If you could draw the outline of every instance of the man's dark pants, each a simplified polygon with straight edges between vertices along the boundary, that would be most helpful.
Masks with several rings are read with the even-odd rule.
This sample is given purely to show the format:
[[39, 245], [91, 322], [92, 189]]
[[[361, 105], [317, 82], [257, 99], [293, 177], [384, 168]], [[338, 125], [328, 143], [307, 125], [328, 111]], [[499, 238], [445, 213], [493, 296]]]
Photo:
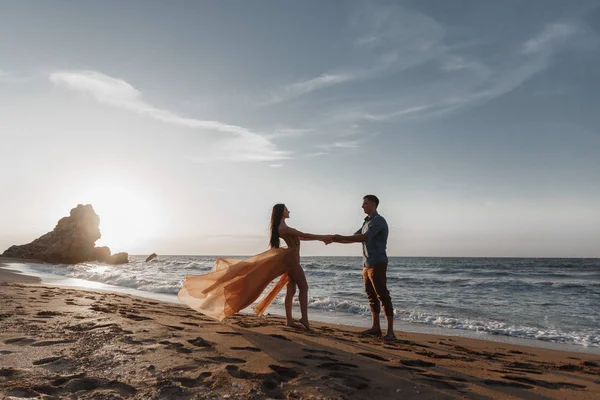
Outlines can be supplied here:
[[380, 302], [383, 306], [384, 312], [387, 317], [393, 315], [393, 308], [390, 295], [387, 286], [387, 262], [379, 262], [370, 267], [364, 266], [363, 271], [363, 280], [365, 285], [365, 289], [372, 313], [379, 314], [381, 309]]

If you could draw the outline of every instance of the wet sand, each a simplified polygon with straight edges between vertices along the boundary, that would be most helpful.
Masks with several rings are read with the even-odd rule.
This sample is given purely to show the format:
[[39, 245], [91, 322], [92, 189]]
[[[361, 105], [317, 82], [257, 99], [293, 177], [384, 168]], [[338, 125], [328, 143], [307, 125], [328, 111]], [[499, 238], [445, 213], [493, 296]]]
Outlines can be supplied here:
[[574, 353], [457, 337], [397, 332], [398, 341], [387, 344], [378, 338], [359, 337], [357, 327], [313, 322], [311, 333], [285, 327], [282, 317], [239, 315], [222, 322], [212, 320], [184, 306], [120, 294], [40, 285], [38, 279], [0, 269], [0, 395], [8, 398], [181, 399], [370, 399], [555, 399], [600, 399], [600, 355]]

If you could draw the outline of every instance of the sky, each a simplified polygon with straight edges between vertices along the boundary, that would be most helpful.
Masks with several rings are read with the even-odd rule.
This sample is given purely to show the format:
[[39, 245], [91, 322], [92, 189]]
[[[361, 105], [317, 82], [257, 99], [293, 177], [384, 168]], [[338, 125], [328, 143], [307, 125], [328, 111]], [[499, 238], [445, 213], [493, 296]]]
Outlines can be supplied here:
[[[79, 203], [92, 204], [101, 218], [99, 244], [132, 254], [251, 255], [267, 250], [270, 207], [283, 201], [291, 211], [290, 225], [305, 232], [351, 234], [363, 224], [362, 196], [375, 193], [380, 199], [379, 211], [390, 225], [389, 256], [600, 257], [600, 6], [597, 1], [338, 1], [73, 1], [4, 1], [0, 2], [0, 239], [0, 252], [13, 244], [27, 243], [50, 230]], [[309, 243], [304, 243], [302, 255], [361, 255], [360, 245]]]

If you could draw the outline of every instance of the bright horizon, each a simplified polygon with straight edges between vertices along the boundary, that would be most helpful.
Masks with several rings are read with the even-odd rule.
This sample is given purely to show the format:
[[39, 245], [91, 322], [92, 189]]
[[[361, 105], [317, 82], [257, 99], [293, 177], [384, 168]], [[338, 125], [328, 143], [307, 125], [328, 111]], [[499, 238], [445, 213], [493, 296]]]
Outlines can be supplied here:
[[[445, 3], [424, 1], [376, 2], [177, 2], [84, 2], [70, 1], [24, 2], [11, 0], [0, 5], [0, 140], [4, 148], [0, 157], [0, 253], [11, 245], [28, 243], [50, 230], [78, 204], [92, 204], [101, 220], [102, 245], [132, 254], [251, 255], [267, 250], [270, 207], [283, 201], [291, 211], [290, 226], [312, 233], [352, 234], [365, 218], [360, 207], [364, 194], [376, 194], [381, 200], [379, 211], [390, 224], [389, 256], [504, 257], [600, 257], [600, 32], [600, 8], [596, 1], [476, 1]], [[360, 246], [305, 242], [301, 255], [359, 256]]]

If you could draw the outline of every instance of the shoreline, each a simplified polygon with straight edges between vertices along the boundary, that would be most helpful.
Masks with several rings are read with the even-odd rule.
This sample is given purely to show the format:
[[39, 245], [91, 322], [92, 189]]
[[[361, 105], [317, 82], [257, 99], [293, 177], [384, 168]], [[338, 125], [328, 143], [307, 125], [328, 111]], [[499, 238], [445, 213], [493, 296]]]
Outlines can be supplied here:
[[357, 335], [361, 328], [313, 322], [311, 332], [285, 327], [283, 318], [276, 316], [237, 315], [222, 322], [215, 321], [181, 305], [110, 292], [11, 281], [0, 283], [2, 350], [0, 354], [0, 395], [19, 397], [78, 397], [143, 399], [150, 398], [264, 399], [271, 398], [306, 399], [360, 399], [389, 398], [450, 399], [523, 398], [590, 399], [600, 396], [600, 355], [559, 351], [465, 338], [397, 331], [398, 341], [389, 343]]
[[[130, 295], [176, 304], [182, 304], [175, 294], [166, 294], [144, 291], [97, 282], [34, 271], [28, 264], [47, 264], [42, 261], [0, 257], [0, 282], [4, 281], [1, 274], [8, 274], [14, 282], [33, 283], [88, 290], [93, 290]], [[505, 335], [494, 335], [487, 333], [458, 329], [451, 329], [424, 324], [413, 323], [395, 320], [395, 330], [404, 333], [429, 334], [458, 338], [488, 341], [494, 343], [503, 343], [513, 345], [587, 354], [600, 354], [600, 347], [588, 347], [583, 345], [550, 341]], [[351, 315], [341, 312], [314, 309], [310, 308], [311, 321], [321, 322], [342, 327], [351, 327], [368, 328], [371, 322], [369, 318], [357, 315]], [[268, 315], [283, 317], [285, 312], [282, 305], [275, 304], [270, 307]], [[294, 315], [299, 315], [298, 305], [294, 304]], [[254, 315], [251, 313], [241, 312], [240, 315]]]
[[21, 263], [25, 260], [0, 259], [0, 300], [2, 307], [0, 330], [3, 346], [0, 356], [0, 395], [17, 397], [54, 396], [106, 396], [110, 398], [144, 399], [157, 395], [161, 398], [256, 399], [279, 398], [302, 399], [354, 399], [393, 398], [446, 399], [523, 398], [590, 399], [600, 395], [600, 355], [551, 349], [434, 333], [419, 333], [396, 330], [399, 341], [391, 343], [359, 336], [360, 327], [313, 321], [310, 333], [285, 327], [283, 316], [271, 315], [260, 318], [250, 314], [238, 315], [219, 323], [180, 304], [93, 288], [47, 285], [40, 279], [7, 268], [9, 263]]

